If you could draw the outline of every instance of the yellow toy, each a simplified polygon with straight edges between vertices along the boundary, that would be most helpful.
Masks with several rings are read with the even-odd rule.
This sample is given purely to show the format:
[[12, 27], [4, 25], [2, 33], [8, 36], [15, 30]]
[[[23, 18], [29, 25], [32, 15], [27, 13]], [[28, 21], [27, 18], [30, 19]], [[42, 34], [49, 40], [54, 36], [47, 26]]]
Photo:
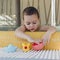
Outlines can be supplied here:
[[22, 44], [22, 48], [24, 52], [26, 52], [30, 50], [31, 48], [31, 43], [27, 42], [23, 42]]

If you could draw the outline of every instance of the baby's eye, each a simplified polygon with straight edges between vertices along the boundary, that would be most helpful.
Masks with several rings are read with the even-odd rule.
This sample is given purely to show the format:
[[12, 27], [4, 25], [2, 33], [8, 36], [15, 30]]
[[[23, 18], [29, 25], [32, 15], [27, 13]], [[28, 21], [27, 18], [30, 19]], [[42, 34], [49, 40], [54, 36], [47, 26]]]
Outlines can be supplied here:
[[27, 23], [27, 25], [30, 25], [30, 23]]
[[36, 22], [33, 22], [33, 24], [36, 24]]

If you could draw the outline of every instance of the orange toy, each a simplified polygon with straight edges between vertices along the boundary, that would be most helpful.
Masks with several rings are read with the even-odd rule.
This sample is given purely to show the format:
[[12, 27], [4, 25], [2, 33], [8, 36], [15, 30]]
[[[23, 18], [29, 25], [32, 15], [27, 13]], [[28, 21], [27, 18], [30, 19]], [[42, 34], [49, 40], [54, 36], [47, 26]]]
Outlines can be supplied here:
[[40, 43], [33, 43], [32, 45], [32, 49], [37, 51], [43, 49], [44, 45], [43, 42], [38, 42]]
[[30, 50], [31, 48], [31, 43], [25, 42], [23, 43], [22, 44], [22, 48], [24, 52], [26, 52]]

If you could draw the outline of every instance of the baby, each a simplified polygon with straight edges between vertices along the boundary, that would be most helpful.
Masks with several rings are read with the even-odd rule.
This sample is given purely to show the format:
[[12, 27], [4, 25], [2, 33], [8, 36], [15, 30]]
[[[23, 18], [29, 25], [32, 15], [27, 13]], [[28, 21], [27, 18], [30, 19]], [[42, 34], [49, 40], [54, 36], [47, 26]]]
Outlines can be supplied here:
[[[23, 32], [30, 31], [28, 32], [33, 32], [40, 31], [38, 32], [42, 31], [46, 31], [45, 35], [43, 36], [41, 40], [44, 42], [45, 45], [48, 39], [49, 42], [51, 36], [56, 30], [54, 27], [50, 26], [41, 26], [41, 24], [39, 23], [41, 23], [39, 19], [39, 14], [38, 10], [34, 7], [28, 7], [24, 9], [23, 14], [23, 25], [22, 25], [15, 30], [16, 37], [17, 36], [20, 38], [26, 39], [30, 42], [34, 42], [35, 41], [36, 43], [36, 40], [35, 40], [28, 35]], [[40, 39], [39, 38], [39, 40], [40, 40]]]

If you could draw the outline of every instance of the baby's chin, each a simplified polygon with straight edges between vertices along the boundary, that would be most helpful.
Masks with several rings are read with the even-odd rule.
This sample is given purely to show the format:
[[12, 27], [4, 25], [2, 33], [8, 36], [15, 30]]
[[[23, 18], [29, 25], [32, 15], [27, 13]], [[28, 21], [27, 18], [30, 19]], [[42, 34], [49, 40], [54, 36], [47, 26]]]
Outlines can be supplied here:
[[30, 30], [31, 32], [35, 32], [35, 30]]

